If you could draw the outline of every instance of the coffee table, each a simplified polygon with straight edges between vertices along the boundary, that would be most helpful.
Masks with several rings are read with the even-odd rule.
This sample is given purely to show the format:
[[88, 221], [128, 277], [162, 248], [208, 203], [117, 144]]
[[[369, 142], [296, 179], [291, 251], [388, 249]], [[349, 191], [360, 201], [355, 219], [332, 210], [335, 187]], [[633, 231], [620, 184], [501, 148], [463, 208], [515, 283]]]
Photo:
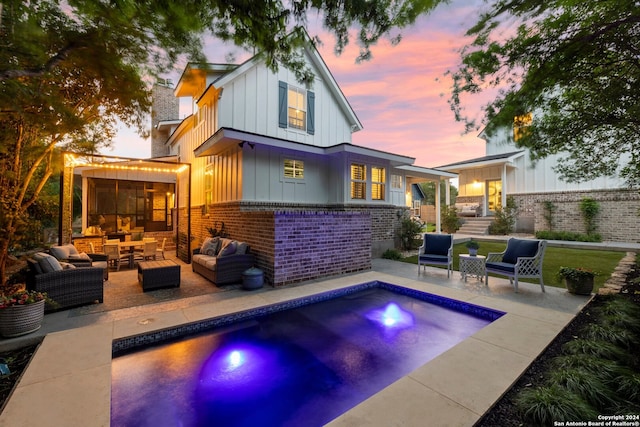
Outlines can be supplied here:
[[144, 292], [151, 290], [170, 287], [180, 287], [180, 266], [171, 260], [157, 260], [155, 261], [142, 261], [138, 263], [138, 280], [142, 287]]

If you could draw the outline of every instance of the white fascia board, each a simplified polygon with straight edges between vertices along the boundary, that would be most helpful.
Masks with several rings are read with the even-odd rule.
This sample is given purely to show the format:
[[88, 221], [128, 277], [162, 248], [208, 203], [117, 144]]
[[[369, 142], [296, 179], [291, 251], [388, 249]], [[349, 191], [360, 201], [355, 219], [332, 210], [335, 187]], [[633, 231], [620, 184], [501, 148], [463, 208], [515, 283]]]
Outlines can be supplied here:
[[394, 166], [405, 165], [411, 165], [415, 160], [415, 158], [407, 156], [399, 155], [369, 148], [347, 143], [344, 143], [329, 147], [325, 149], [326, 154], [332, 154], [341, 152], [345, 152], [370, 157], [387, 160]]
[[400, 166], [395, 168], [407, 172], [407, 175], [421, 178], [434, 179], [436, 180], [441, 178], [452, 179], [457, 178], [458, 174], [437, 169], [423, 167], [410, 165]]
[[516, 159], [524, 155], [524, 152], [506, 158], [496, 159], [468, 163], [464, 164], [455, 164], [457, 165], [439, 167], [440, 170], [449, 171], [457, 171], [474, 169], [486, 167], [491, 166], [499, 166], [503, 165], [515, 167], [513, 163]]

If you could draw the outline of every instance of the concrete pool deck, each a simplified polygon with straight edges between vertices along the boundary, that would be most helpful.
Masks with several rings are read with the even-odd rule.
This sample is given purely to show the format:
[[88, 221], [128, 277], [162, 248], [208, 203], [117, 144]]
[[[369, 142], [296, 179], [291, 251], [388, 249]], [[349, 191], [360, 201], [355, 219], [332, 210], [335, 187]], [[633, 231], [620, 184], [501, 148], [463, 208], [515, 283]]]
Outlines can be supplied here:
[[[0, 426], [108, 426], [110, 422], [111, 355], [112, 340], [271, 304], [353, 285], [377, 280], [503, 311], [507, 314], [462, 342], [360, 404], [331, 422], [331, 426], [381, 426], [398, 425], [413, 426], [432, 425], [471, 426], [490, 408], [587, 302], [590, 298], [570, 295], [563, 289], [548, 287], [546, 293], [541, 292], [538, 284], [521, 283], [520, 292], [516, 295], [507, 280], [490, 277], [489, 286], [476, 280], [462, 281], [457, 271], [448, 280], [445, 270], [429, 268], [419, 276], [415, 265], [374, 258], [372, 271], [310, 282], [295, 286], [276, 289], [266, 287], [256, 291], [233, 290], [168, 302], [71, 318], [63, 312], [46, 315], [42, 333], [47, 334], [0, 417]], [[113, 280], [123, 277], [113, 274]]]

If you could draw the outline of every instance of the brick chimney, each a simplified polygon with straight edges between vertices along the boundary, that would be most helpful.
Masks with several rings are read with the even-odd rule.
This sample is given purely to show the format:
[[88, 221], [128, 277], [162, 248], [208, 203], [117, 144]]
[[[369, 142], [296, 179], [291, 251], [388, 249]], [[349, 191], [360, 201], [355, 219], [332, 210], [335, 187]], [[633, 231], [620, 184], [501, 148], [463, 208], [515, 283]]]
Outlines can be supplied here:
[[175, 96], [172, 81], [167, 79], [159, 79], [154, 85], [152, 90], [151, 133], [151, 157], [161, 157], [169, 154], [169, 147], [165, 145], [169, 135], [168, 130], [158, 131], [157, 126], [160, 121], [173, 120], [179, 120], [179, 99]]

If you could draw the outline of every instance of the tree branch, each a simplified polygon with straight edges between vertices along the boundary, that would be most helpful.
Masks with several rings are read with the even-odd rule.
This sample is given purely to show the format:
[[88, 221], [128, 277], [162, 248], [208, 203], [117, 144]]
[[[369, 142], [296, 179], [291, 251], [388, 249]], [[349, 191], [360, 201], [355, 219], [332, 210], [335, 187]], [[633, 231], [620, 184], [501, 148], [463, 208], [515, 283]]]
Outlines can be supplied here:
[[76, 41], [71, 41], [71, 42], [48, 60], [42, 67], [21, 69], [13, 69], [0, 72], [0, 81], [25, 77], [38, 77], [52, 70], [67, 58], [72, 51], [84, 48], [83, 44]]

